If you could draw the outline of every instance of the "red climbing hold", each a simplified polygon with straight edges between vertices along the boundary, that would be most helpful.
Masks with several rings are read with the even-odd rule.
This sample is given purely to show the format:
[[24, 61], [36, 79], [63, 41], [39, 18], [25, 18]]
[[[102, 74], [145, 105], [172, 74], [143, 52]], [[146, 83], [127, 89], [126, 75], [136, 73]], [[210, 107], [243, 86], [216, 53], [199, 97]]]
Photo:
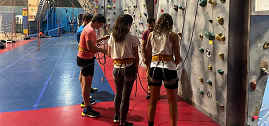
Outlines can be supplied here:
[[116, 2], [116, 0], [113, 0], [113, 2]]
[[253, 119], [256, 120], [258, 119], [258, 116], [253, 116]]
[[161, 10], [162, 14], [164, 11], [162, 8]]
[[157, 2], [157, 0], [154, 0], [155, 5]]

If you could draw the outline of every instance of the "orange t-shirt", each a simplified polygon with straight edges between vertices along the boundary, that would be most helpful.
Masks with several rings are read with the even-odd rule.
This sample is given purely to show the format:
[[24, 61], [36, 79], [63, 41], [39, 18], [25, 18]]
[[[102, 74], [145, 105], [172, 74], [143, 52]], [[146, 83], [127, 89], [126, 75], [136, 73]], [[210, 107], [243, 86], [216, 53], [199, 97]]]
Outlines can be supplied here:
[[[90, 26], [92, 25], [86, 25], [82, 32], [80, 37], [80, 41], [79, 46], [85, 49], [88, 49], [86, 42], [90, 40], [91, 41], [93, 41], [93, 44], [96, 45], [97, 38], [95, 30]], [[94, 57], [94, 53], [90, 52], [80, 51], [78, 51], [77, 56], [83, 59], [90, 59]]]

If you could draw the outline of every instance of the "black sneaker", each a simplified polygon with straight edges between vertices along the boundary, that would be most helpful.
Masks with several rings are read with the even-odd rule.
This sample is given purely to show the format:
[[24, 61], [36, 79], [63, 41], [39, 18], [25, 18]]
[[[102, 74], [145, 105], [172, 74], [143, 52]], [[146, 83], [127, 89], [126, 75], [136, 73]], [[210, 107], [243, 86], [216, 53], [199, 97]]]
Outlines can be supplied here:
[[[94, 99], [90, 99], [90, 105], [92, 105], [96, 103]], [[85, 107], [84, 102], [83, 100], [80, 106], [83, 108]]]
[[126, 120], [125, 125], [118, 125], [121, 126], [134, 126], [133, 123], [127, 121]]
[[100, 116], [100, 113], [96, 111], [92, 110], [93, 109], [89, 106], [87, 109], [87, 111], [84, 107], [82, 114], [82, 116], [86, 117], [84, 116], [93, 117], [91, 118], [96, 117]]
[[148, 93], [146, 96], [146, 99], [150, 99], [150, 94], [152, 93]]
[[119, 123], [120, 121], [120, 116], [116, 116], [115, 114], [114, 119], [114, 123]]

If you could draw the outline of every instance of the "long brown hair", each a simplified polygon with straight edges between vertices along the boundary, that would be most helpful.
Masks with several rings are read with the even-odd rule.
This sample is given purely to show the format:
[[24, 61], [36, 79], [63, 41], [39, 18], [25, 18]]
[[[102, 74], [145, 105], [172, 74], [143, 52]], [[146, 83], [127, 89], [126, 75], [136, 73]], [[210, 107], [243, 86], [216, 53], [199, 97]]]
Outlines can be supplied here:
[[133, 21], [133, 20], [132, 16], [128, 15], [129, 14], [125, 14], [123, 15], [119, 15], [116, 19], [113, 25], [113, 29], [112, 33], [113, 37], [115, 40], [115, 42], [117, 42], [121, 41], [124, 37], [129, 31], [129, 29], [127, 29], [128, 24], [132, 23]]
[[169, 34], [171, 31], [172, 33], [173, 24], [173, 20], [171, 16], [172, 15], [170, 15], [167, 13], [163, 13], [159, 18], [155, 26], [153, 31], [154, 33], [153, 37], [155, 38], [156, 37], [162, 34], [166, 35], [167, 38]]

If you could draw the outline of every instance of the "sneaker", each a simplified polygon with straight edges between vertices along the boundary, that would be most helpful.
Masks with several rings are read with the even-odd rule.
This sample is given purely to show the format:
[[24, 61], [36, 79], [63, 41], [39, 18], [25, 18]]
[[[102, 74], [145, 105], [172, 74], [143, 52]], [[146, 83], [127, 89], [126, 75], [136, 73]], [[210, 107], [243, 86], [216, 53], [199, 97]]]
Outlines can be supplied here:
[[[90, 99], [90, 105], [92, 105], [96, 103], [94, 99]], [[85, 107], [84, 102], [83, 100], [80, 106], [83, 108]]]
[[97, 91], [97, 88], [95, 88], [91, 87], [90, 91], [92, 92], [93, 91]]
[[93, 117], [91, 118], [96, 117], [100, 116], [100, 113], [96, 111], [92, 110], [92, 108], [90, 106], [86, 109], [88, 109], [87, 111], [84, 107], [82, 114], [82, 116], [83, 116], [86, 117], [84, 116]]
[[116, 116], [115, 114], [114, 119], [114, 123], [119, 123], [120, 121], [120, 116]]
[[127, 121], [126, 120], [125, 125], [118, 125], [121, 126], [134, 126], [133, 123]]

